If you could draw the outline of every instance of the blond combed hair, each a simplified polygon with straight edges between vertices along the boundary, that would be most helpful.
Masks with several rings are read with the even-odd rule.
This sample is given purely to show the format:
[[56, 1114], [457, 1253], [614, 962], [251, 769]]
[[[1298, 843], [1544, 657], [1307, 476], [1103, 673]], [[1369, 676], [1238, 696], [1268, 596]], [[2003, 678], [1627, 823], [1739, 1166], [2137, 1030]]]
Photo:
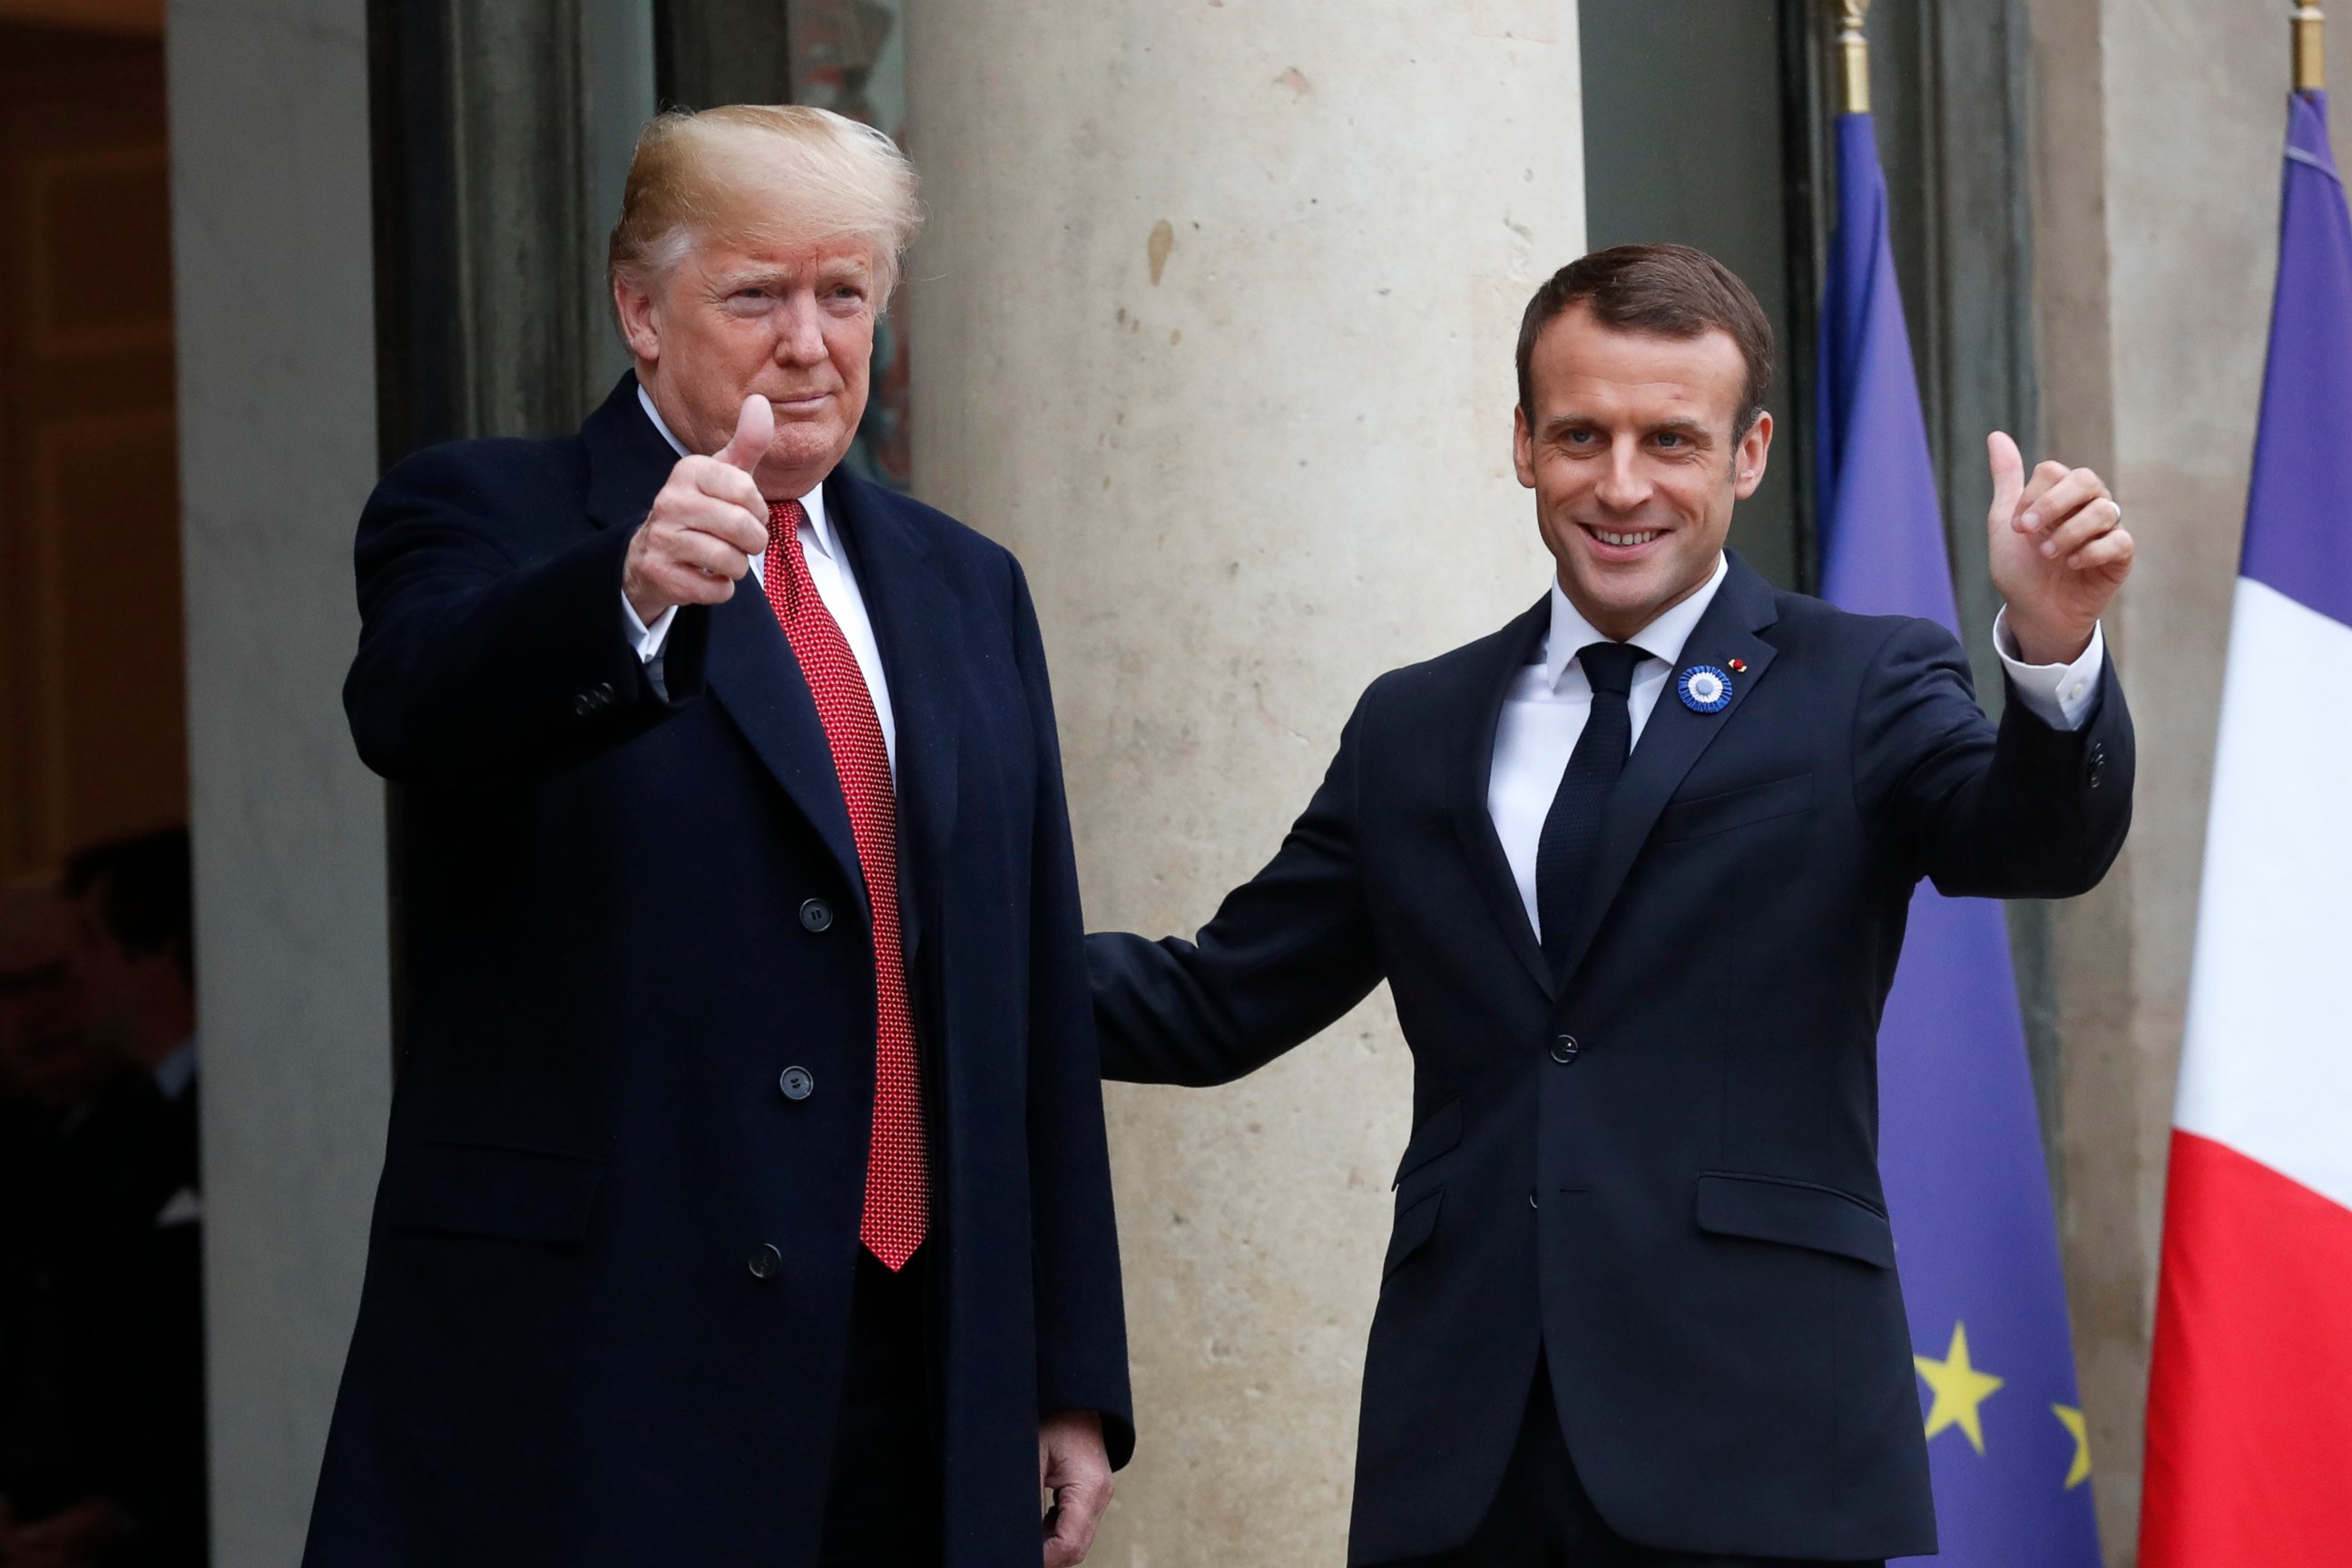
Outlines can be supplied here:
[[872, 247], [877, 310], [894, 291], [904, 256], [922, 225], [914, 167], [886, 133], [830, 110], [800, 105], [730, 105], [701, 110], [669, 110], [647, 123], [637, 141], [608, 256], [609, 278], [650, 291], [701, 241], [813, 243], [863, 238]]

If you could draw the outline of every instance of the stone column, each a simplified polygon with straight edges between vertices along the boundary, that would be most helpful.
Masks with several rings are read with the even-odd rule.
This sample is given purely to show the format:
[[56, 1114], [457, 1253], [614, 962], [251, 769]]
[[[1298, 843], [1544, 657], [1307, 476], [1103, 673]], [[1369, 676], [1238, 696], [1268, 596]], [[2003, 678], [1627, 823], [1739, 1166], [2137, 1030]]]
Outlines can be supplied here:
[[390, 1085], [383, 786], [361, 766], [345, 730], [338, 689], [358, 632], [350, 560], [352, 524], [376, 475], [377, 416], [371, 248], [366, 5], [360, 0], [173, 0], [168, 28], [189, 721], [199, 971], [213, 1556], [218, 1563], [288, 1568], [297, 1561], [358, 1292]]
[[[1508, 460], [1516, 321], [1536, 281], [1581, 249], [1580, 101], [1573, 0], [1108, 1], [909, 7], [909, 140], [932, 218], [903, 298], [921, 358], [913, 419], [918, 493], [1008, 542], [1028, 567], [1052, 659], [1088, 913], [1096, 926], [1188, 933], [1269, 856], [1321, 774], [1356, 695], [1377, 674], [1490, 631], [1544, 592], [1549, 569]], [[1279, 1568], [1339, 1560], [1349, 1499], [1359, 1375], [1390, 1213], [1389, 1181], [1410, 1121], [1410, 1068], [1383, 992], [1318, 1040], [1242, 1083], [1215, 1090], [1119, 1089], [1108, 1094], [1141, 1439], [1097, 1562]]]
[[2063, 1242], [2107, 1562], [2135, 1561], [2144, 1409], [2167, 1146], [2187, 993], [2221, 675], [2273, 287], [2288, 67], [2287, 7], [2217, 7], [2189, 0], [2031, 0], [2038, 129], [2034, 160], [2038, 358], [2047, 448], [2109, 476], [2142, 551], [2131, 583], [2107, 624], [2138, 729], [2139, 771], [2133, 837], [2117, 868], [2096, 893], [2055, 910], [2053, 958], [2062, 1040]]

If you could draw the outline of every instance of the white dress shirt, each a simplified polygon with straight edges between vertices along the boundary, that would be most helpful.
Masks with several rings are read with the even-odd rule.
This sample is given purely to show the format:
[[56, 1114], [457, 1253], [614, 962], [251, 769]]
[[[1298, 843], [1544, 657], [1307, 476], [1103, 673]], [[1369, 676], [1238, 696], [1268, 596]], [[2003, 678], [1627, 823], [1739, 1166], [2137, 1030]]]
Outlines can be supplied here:
[[[797, 531], [812, 578], [823, 603], [840, 627], [863, 674], [877, 713], [895, 781], [897, 748], [893, 709], [875, 633], [850, 563], [830, 527], [821, 484], [800, 499], [806, 517]], [[648, 627], [623, 595], [624, 626], [643, 661], [649, 662], [660, 653], [677, 610], [676, 605], [665, 610]], [[688, 453], [665, 423], [642, 384], [636, 394], [646, 414], [667, 443], [682, 457]], [[764, 586], [764, 557], [753, 555], [749, 582], [741, 586], [761, 589]]]
[[[1575, 609], [1555, 577], [1550, 592], [1550, 625], [1541, 662], [1523, 667], [1512, 679], [1498, 721], [1487, 796], [1489, 814], [1531, 923], [1540, 940], [1535, 877], [1541, 828], [1591, 707], [1591, 689], [1576, 655], [1582, 647], [1606, 639]], [[2069, 665], [2034, 666], [2018, 660], [2003, 611], [1995, 623], [1995, 646], [2020, 701], [2051, 727], [2070, 731], [2080, 727], [2096, 693], [2104, 656], [2103, 632], [2095, 629], [2087, 650]], [[1681, 659], [1682, 650], [1728, 574], [1727, 558], [1719, 556], [1713, 575], [1698, 591], [1664, 613], [1629, 640], [1650, 655], [1634, 668], [1628, 697], [1633, 743], [1638, 740]]]

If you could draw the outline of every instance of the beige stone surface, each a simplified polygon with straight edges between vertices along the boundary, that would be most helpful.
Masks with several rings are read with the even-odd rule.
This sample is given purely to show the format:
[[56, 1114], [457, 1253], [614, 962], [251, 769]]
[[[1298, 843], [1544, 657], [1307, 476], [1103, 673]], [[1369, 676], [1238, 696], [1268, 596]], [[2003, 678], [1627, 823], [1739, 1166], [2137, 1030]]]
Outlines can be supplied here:
[[[1581, 249], [1580, 116], [1573, 0], [1095, 0], [1087, 4], [909, 7], [910, 140], [932, 217], [900, 307], [911, 313], [918, 492], [1013, 546], [1030, 572], [1052, 660], [1089, 918], [1099, 926], [1189, 933], [1267, 857], [1320, 776], [1354, 697], [1374, 675], [1488, 631], [1543, 593], [1549, 568], [1507, 460], [1515, 322], [1535, 281]], [[1142, 1443], [1095, 1559], [1122, 1568], [1338, 1563], [1350, 1490], [1358, 1380], [1390, 1213], [1389, 1180], [1409, 1122], [1410, 1063], [1382, 993], [1318, 1041], [1240, 1084], [1214, 1090], [1113, 1089], [1108, 1096]]]
[[340, 684], [358, 636], [351, 531], [378, 472], [365, 5], [354, 0], [172, 0], [167, 39], [199, 1026], [212, 1560], [230, 1568], [289, 1568], [299, 1561], [315, 1480], [360, 1293], [392, 1080], [384, 785], [358, 761], [341, 707]]
[[2215, 724], [2272, 292], [2288, 67], [2286, 6], [2212, 5], [2199, 0], [2031, 0], [2036, 92], [2035, 216], [2039, 367], [2048, 448], [2110, 477], [2142, 553], [2109, 627], [2139, 732], [2139, 773], [2133, 837], [2117, 869], [2097, 893], [2061, 908], [2053, 926], [2063, 1046], [2063, 1235], [2107, 1562], [2135, 1561], [2146, 1376], [2152, 1329], [2165, 1158], [2188, 984]]

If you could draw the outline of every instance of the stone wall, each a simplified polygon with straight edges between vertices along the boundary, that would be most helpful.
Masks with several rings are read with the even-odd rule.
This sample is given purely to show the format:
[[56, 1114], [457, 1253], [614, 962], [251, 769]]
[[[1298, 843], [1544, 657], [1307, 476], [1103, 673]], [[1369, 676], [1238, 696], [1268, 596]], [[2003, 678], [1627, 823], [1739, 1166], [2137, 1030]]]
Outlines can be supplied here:
[[364, 4], [358, 0], [173, 0], [167, 23], [194, 843], [196, 877], [214, 1561], [238, 1568], [289, 1568], [296, 1562], [357, 1298], [386, 1115], [390, 1073], [383, 787], [358, 762], [344, 726], [338, 689], [358, 632], [351, 574], [352, 528], [377, 470]]
[[[1488, 632], [1545, 592], [1549, 566], [1508, 463], [1516, 320], [1537, 279], [1582, 247], [1578, 37], [1571, 0], [1250, 4], [1105, 0], [1083, 7], [1023, 3], [909, 7], [910, 140], [933, 217], [905, 296], [922, 357], [915, 412], [917, 492], [1013, 545], [1032, 576], [1053, 667], [1089, 918], [1097, 926], [1189, 933], [1268, 856], [1321, 775], [1355, 696], [1376, 674]], [[1410, 1065], [1382, 992], [1314, 1043], [1242, 1083], [1215, 1090], [1113, 1089], [1108, 1095], [1142, 1444], [1097, 1557], [1112, 1565], [1289, 1568], [1342, 1555], [1359, 1377], [1390, 1215], [1390, 1179], [1410, 1121]]]

